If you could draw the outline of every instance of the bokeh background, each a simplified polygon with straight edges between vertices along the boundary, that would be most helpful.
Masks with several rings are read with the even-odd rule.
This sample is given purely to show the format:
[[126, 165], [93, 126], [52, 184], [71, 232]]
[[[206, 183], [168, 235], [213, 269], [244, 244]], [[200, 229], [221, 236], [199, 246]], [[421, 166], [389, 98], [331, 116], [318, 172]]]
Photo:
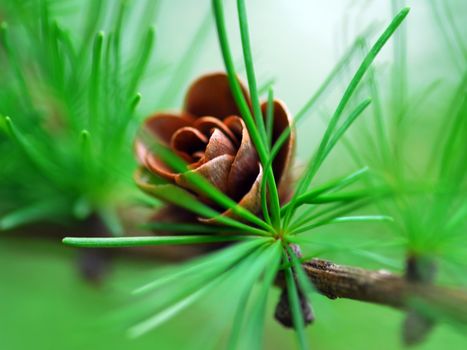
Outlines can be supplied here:
[[[142, 282], [164, 263], [121, 256], [114, 258], [110, 275], [98, 286], [84, 283], [76, 268], [77, 256], [75, 251], [62, 245], [58, 239], [43, 239], [39, 237], [18, 238], [11, 234], [0, 234], [0, 349], [80, 349], [91, 348], [114, 349], [184, 349], [196, 346], [202, 349], [202, 340], [195, 338], [212, 326], [212, 332], [223, 332], [227, 329], [217, 329], [211, 319], [222, 316], [208, 300], [203, 300], [152, 332], [138, 339], [129, 339], [120, 326], [108, 321], [112, 313], [131, 302], [128, 292], [130, 287]], [[436, 80], [451, 87], [459, 80], [459, 67], [465, 71], [465, 62], [453, 59], [443, 35], [433, 2], [422, 0], [406, 1], [334, 0], [255, 0], [247, 1], [255, 62], [260, 84], [274, 79], [275, 94], [286, 102], [292, 112], [296, 112], [321, 84], [338, 60], [359, 34], [368, 33], [369, 40], [382, 30], [392, 17], [395, 10], [407, 5], [412, 8], [404, 27], [407, 37], [408, 92], [411, 97]], [[163, 63], [165, 72], [155, 78], [148, 74], [141, 86], [142, 100], [138, 112], [143, 116], [154, 112], [155, 101], [164, 93], [176, 69], [186, 69], [186, 81], [171, 93], [174, 98], [162, 108], [177, 109], [182, 105], [184, 92], [192, 79], [205, 72], [223, 69], [222, 62], [210, 9], [210, 0], [164, 0], [156, 8], [157, 43], [153, 60]], [[330, 301], [317, 294], [313, 300], [317, 321], [307, 332], [313, 349], [402, 349], [400, 327], [405, 315], [389, 308], [345, 300]], [[330, 92], [298, 130], [298, 165], [310, 156], [324, 130], [326, 116], [331, 112], [351, 74], [344, 72]], [[440, 127], [441, 121], [435, 112], [440, 103], [439, 98], [425, 99], [419, 114], [425, 116], [412, 124], [414, 158], [427, 158], [425, 145], [433, 131]], [[279, 326], [272, 317], [279, 291], [274, 291], [270, 297], [265, 337], [265, 349], [293, 349], [295, 340], [292, 332]], [[465, 349], [467, 345], [465, 333], [441, 323], [418, 349]], [[58, 19], [70, 27], [82, 25], [86, 1], [68, 1], [57, 7]], [[355, 168], [344, 149], [340, 145], [319, 176], [324, 178], [331, 174], [343, 174]], [[389, 86], [392, 69], [393, 46], [390, 41], [376, 61], [376, 69], [380, 74], [383, 88]], [[235, 2], [227, 0], [226, 11], [230, 38], [239, 62], [241, 57]], [[380, 268], [382, 262], [348, 254], [343, 249], [324, 256], [340, 262]], [[449, 0], [453, 16], [466, 44], [467, 1]], [[383, 227], [375, 226], [360, 232], [358, 227], [350, 227], [352, 240], [387, 237]], [[316, 233], [324, 240], [341, 240], [349, 232], [329, 232], [324, 229]], [[390, 254], [394, 261], [403, 256], [402, 250], [393, 249]], [[194, 63], [190, 68], [179, 64], [189, 55]], [[203, 33], [193, 45], [193, 35], [203, 25]], [[358, 128], [365, 124], [359, 120], [351, 137], [359, 138]], [[144, 11], [143, 1], [129, 1]], [[357, 56], [349, 65], [350, 72], [358, 62]], [[400, 271], [402, 265], [395, 263], [390, 267]], [[227, 293], [225, 303], [230, 301]]]

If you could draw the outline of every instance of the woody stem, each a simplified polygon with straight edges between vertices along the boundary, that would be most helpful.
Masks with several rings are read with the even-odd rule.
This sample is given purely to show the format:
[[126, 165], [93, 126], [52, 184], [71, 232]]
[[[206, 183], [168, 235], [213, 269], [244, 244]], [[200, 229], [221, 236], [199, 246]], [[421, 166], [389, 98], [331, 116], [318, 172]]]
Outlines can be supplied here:
[[[462, 322], [467, 323], [467, 292], [463, 290], [410, 281], [403, 277], [381, 270], [377, 271], [342, 265], [319, 259], [313, 259], [302, 264], [309, 279], [313, 284], [318, 292], [332, 299], [343, 298], [378, 304], [404, 310], [409, 308], [411, 302], [415, 299], [422, 301], [428, 305], [442, 308], [444, 312], [452, 314]], [[284, 281], [275, 281], [279, 286], [284, 287]]]

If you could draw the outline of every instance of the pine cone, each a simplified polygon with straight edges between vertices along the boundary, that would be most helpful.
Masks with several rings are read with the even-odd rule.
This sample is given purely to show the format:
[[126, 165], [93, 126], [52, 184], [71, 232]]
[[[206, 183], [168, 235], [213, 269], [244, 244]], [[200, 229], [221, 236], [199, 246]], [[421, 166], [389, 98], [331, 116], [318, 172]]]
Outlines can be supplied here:
[[[215, 208], [215, 205], [187, 180], [187, 173], [179, 173], [170, 168], [164, 161], [150, 150], [149, 141], [157, 142], [169, 148], [188, 164], [188, 171], [203, 176], [214, 186], [245, 208], [258, 215], [261, 209], [260, 186], [263, 173], [256, 150], [235, 102], [230, 89], [227, 76], [223, 73], [215, 73], [203, 76], [194, 82], [188, 91], [183, 111], [177, 114], [165, 113], [157, 113], [146, 120], [142, 131], [155, 140], [138, 138], [135, 145], [135, 151], [141, 167], [136, 176], [136, 181], [143, 190], [149, 179], [147, 175], [175, 184], [195, 194], [199, 200]], [[287, 193], [288, 181], [288, 171], [293, 152], [294, 134], [291, 133], [273, 163], [273, 171], [281, 194]], [[274, 100], [273, 143], [282, 132], [291, 126], [290, 116], [284, 104], [278, 100]], [[221, 215], [233, 217], [233, 213], [226, 209]], [[264, 102], [261, 107], [265, 116], [268, 103]], [[241, 85], [248, 104], [249, 98], [245, 88]]]

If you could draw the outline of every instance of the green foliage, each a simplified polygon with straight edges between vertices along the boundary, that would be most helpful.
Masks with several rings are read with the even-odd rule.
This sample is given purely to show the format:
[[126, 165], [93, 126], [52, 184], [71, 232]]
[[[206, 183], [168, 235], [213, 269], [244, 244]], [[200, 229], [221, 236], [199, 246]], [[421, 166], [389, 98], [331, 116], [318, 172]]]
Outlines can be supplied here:
[[[454, 268], [462, 272], [467, 267], [465, 244], [467, 228], [465, 199], [467, 192], [467, 154], [465, 146], [467, 142], [467, 73], [464, 67], [459, 70], [454, 64], [449, 67], [456, 79], [444, 79], [443, 83], [437, 76], [428, 76], [434, 81], [425, 87], [408, 89], [410, 83], [416, 87], [416, 80], [409, 82], [407, 68], [407, 52], [405, 31], [401, 31], [395, 38], [394, 61], [390, 77], [372, 72], [361, 89], [363, 93], [370, 93], [374, 101], [373, 108], [374, 117], [373, 124], [367, 123], [366, 128], [371, 132], [364, 135], [358, 130], [359, 143], [348, 141], [349, 150], [356, 164], [367, 164], [372, 170], [372, 176], [365, 179], [366, 188], [375, 194], [384, 187], [392, 194], [382, 198], [375, 204], [379, 213], [393, 217], [395, 224], [391, 224], [389, 232], [404, 241], [406, 254], [426, 256], [437, 262], [441, 270]], [[465, 41], [453, 20], [439, 21], [444, 10], [447, 16], [451, 11], [447, 2], [432, 1], [434, 18], [438, 20], [440, 35], [446, 39], [446, 33], [455, 33], [449, 37], [450, 49], [445, 54], [447, 62], [462, 60]], [[389, 80], [391, 89], [380, 88]], [[366, 152], [362, 149], [372, 147], [374, 152]], [[381, 101], [391, 101], [384, 105]], [[462, 285], [467, 281], [462, 277]]]
[[[464, 272], [467, 266], [465, 243], [467, 238], [467, 227], [465, 199], [467, 192], [467, 155], [465, 146], [467, 142], [467, 85], [465, 65], [457, 63], [465, 60], [465, 36], [460, 35], [459, 29], [453, 19], [449, 2], [432, 1], [431, 5], [441, 40], [441, 45], [448, 44], [448, 50], [444, 51], [443, 63], [449, 67], [448, 76], [425, 75], [433, 82], [418, 87], [417, 76], [409, 75], [407, 36], [405, 29], [398, 32], [394, 39], [393, 62], [388, 76], [378, 69], [372, 70], [360, 89], [360, 93], [369, 94], [373, 100], [373, 120], [364, 120], [365, 125], [355, 135], [353, 141], [347, 139], [345, 144], [348, 152], [356, 165], [367, 164], [371, 170], [371, 176], [364, 179], [366, 191], [377, 193], [384, 187], [389, 194], [374, 202], [373, 208], [381, 214], [393, 218], [388, 227], [386, 239], [374, 243], [373, 250], [378, 251], [381, 246], [397, 241], [404, 255], [428, 259], [435, 264], [438, 272], [436, 280], [446, 283], [465, 286], [467, 282]], [[429, 305], [418, 300], [413, 300], [414, 308], [431, 319], [441, 322], [447, 322], [464, 329], [463, 306], [459, 305], [457, 311], [448, 303], [434, 301]], [[391, 86], [387, 90], [382, 86]], [[389, 256], [379, 255], [384, 259]]]
[[[340, 189], [350, 185], [366, 173], [366, 167], [348, 176], [331, 181], [309, 192], [304, 192], [328, 155], [343, 135], [370, 104], [370, 99], [365, 99], [356, 106], [339, 127], [338, 122], [353, 94], [378, 53], [406, 16], [409, 9], [402, 10], [384, 32], [369, 52], [351, 81], [314, 156], [291, 201], [280, 209], [277, 187], [272, 170], [272, 161], [277, 153], [277, 144], [271, 145], [272, 105], [272, 89], [269, 93], [269, 107], [265, 117], [261, 114], [247, 24], [245, 3], [241, 0], [237, 2], [243, 53], [252, 103], [252, 112], [249, 107], [239, 85], [227, 36], [222, 1], [214, 0], [213, 6], [220, 45], [232, 92], [258, 153], [264, 172], [262, 184], [262, 205], [265, 221], [241, 207], [199, 175], [189, 171], [185, 163], [168, 149], [156, 144], [152, 148], [166, 164], [184, 175], [191, 185], [219, 205], [234, 212], [242, 221], [229, 218], [203, 204], [186, 191], [171, 184], [147, 183], [151, 175], [142, 171], [137, 177], [146, 179], [139, 184], [146, 193], [155, 195], [167, 202], [180, 206], [205, 218], [215, 219], [217, 223], [241, 230], [241, 236], [226, 236], [221, 232], [212, 232], [212, 236], [148, 237], [105, 239], [85, 238], [65, 238], [64, 243], [76, 246], [95, 247], [130, 246], [139, 245], [200, 243], [244, 239], [250, 236], [257, 236], [252, 242], [235, 244], [222, 251], [180, 268], [180, 272], [171, 272], [139, 290], [153, 291], [169, 281], [181, 280], [176, 291], [156, 297], [157, 293], [153, 293], [141, 305], [151, 304], [151, 310], [158, 310], [151, 316], [130, 329], [131, 335], [140, 335], [159, 325], [168, 318], [173, 316], [216, 285], [218, 280], [228, 275], [241, 277], [235, 288], [239, 298], [227, 348], [238, 348], [241, 343], [244, 324], [248, 325], [245, 331], [247, 344], [258, 344], [253, 335], [261, 332], [264, 312], [264, 300], [254, 307], [248, 308], [253, 288], [267, 265], [278, 266], [281, 257], [293, 265], [283, 267], [294, 324], [297, 331], [300, 348], [306, 348], [303, 317], [298, 296], [298, 290], [304, 290], [308, 296], [313, 288], [305, 277], [298, 259], [288, 247], [290, 243], [301, 241], [296, 235], [319, 226], [338, 223], [389, 220], [387, 216], [375, 215], [343, 216], [379, 196], [369, 191], [338, 193]], [[326, 203], [337, 203], [333, 210], [313, 216], [302, 217], [290, 227], [289, 222], [296, 208], [307, 205], [315, 209]], [[355, 45], [338, 64], [324, 84], [300, 112], [301, 119], [324, 91], [357, 46]], [[276, 273], [277, 268], [265, 275], [260, 295], [264, 299]], [[193, 228], [193, 233], [201, 231], [199, 227], [176, 225], [172, 228], [185, 232]], [[136, 306], [131, 309], [130, 314], [148, 313], [145, 306]], [[241, 248], [248, 245], [256, 245], [255, 252]], [[278, 142], [283, 142], [291, 129], [284, 131], [285, 138], [280, 138]]]
[[[259, 216], [242, 207], [202, 177], [190, 171], [176, 154], [156, 143], [152, 148], [163, 161], [182, 174], [188, 183], [220, 207], [236, 215], [228, 217], [197, 199], [193, 194], [170, 183], [152, 183], [151, 174], [141, 172], [136, 175], [151, 180], [138, 184], [145, 193], [190, 211], [214, 224], [172, 223], [147, 223], [143, 228], [173, 232], [170, 236], [94, 238], [64, 238], [63, 243], [73, 246], [102, 248], [194, 244], [225, 244], [222, 249], [166, 271], [133, 291], [135, 302], [115, 316], [118, 321], [130, 322], [129, 336], [138, 337], [161, 325], [197, 301], [217, 292], [231, 293], [234, 307], [225, 306], [232, 327], [227, 339], [212, 339], [213, 346], [222, 344], [232, 348], [261, 348], [267, 298], [278, 272], [284, 275], [299, 348], [307, 348], [299, 291], [309, 298], [313, 290], [300, 262], [323, 252], [343, 251], [372, 259], [380, 265], [400, 267], [401, 263], [370, 249], [376, 246], [404, 246], [404, 253], [438, 257], [445, 267], [450, 264], [459, 269], [465, 268], [466, 196], [467, 74], [460, 64], [460, 81], [439, 96], [451, 100], [442, 112], [431, 158], [421, 165], [411, 166], [411, 130], [419, 127], [418, 110], [432, 91], [433, 86], [412, 99], [408, 91], [404, 27], [400, 27], [409, 12], [408, 7], [401, 10], [368, 50], [366, 35], [358, 37], [318, 89], [295, 115], [294, 127], [307, 116], [355, 56], [358, 50], [363, 50], [363, 58], [338, 102], [316, 151], [311, 156], [290, 201], [281, 205], [272, 166], [273, 161], [293, 129], [286, 129], [272, 145], [274, 83], [257, 86], [245, 1], [236, 0], [243, 58], [251, 102], [250, 107], [241, 90], [228, 37], [222, 0], [213, 0], [212, 4], [219, 42], [232, 93], [258, 153], [264, 175], [261, 185], [262, 212]], [[132, 159], [132, 144], [139, 122], [137, 107], [142, 97], [138, 90], [149, 66], [158, 73], [162, 68], [152, 60], [157, 36], [152, 24], [157, 1], [148, 1], [141, 5], [146, 11], [138, 12], [133, 2], [121, 1], [117, 7], [101, 1], [89, 1], [83, 26], [70, 24], [60, 13], [61, 7], [74, 6], [72, 1], [37, 1], [1, 3], [7, 22], [1, 24], [0, 69], [0, 161], [2, 165], [0, 176], [0, 230], [8, 230], [30, 222], [82, 220], [96, 213], [115, 236], [124, 234], [117, 211], [134, 195], [131, 177], [135, 165]], [[309, 235], [326, 226], [371, 223], [388, 223], [391, 240], [367, 240], [349, 248], [343, 241], [323, 242]], [[169, 86], [161, 92], [157, 104], [164, 107], [170, 105], [195, 60], [194, 49], [208, 30], [210, 22], [206, 18], [195, 34], [187, 52]], [[331, 153], [342, 140], [359, 171], [315, 185], [314, 181]], [[465, 61], [465, 46], [460, 30], [450, 21], [443, 21], [440, 16], [452, 17], [450, 8], [432, 3], [443, 36], [449, 38], [450, 56], [456, 63]], [[374, 59], [395, 34], [393, 71], [389, 97], [383, 94]], [[346, 135], [355, 128], [354, 122], [370, 111], [373, 115], [366, 139], [360, 136], [356, 145]], [[413, 303], [435, 319], [464, 324], [449, 308], [422, 306]], [[291, 243], [314, 248], [313, 254], [299, 258], [290, 247]], [[262, 115], [258, 96], [268, 90], [267, 115]], [[221, 305], [223, 298], [213, 298]], [[371, 213], [354, 213], [363, 209]], [[382, 101], [392, 101], [387, 107]]]
[[[23, 224], [40, 221], [71, 221], [86, 218], [89, 214], [97, 212], [115, 234], [121, 234], [115, 209], [127, 201], [133, 187], [130, 180], [134, 165], [131, 154], [133, 138], [138, 122], [135, 109], [141, 97], [137, 90], [151, 58], [155, 41], [155, 30], [148, 25], [152, 22], [151, 14], [142, 14], [137, 28], [129, 18], [136, 9], [123, 1], [120, 7], [109, 7], [102, 1], [88, 1], [83, 28], [72, 24], [62, 14], [62, 6], [75, 6], [71, 0], [63, 3], [44, 1], [14, 1], [0, 4], [4, 14], [1, 35], [0, 55], [2, 88], [0, 94], [0, 110], [3, 126], [0, 141], [2, 170], [0, 180], [4, 208], [0, 208], [3, 218], [0, 222], [2, 229], [10, 229]], [[133, 41], [130, 48], [121, 48], [130, 37], [142, 39]]]

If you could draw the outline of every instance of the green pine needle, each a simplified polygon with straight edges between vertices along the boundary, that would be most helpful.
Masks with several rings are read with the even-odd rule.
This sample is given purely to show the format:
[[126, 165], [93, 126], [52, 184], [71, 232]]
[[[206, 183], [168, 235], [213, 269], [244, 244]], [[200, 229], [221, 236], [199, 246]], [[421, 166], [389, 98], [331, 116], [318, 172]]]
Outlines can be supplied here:
[[289, 302], [291, 309], [293, 324], [296, 331], [299, 349], [304, 350], [308, 349], [307, 341], [304, 328], [304, 321], [299, 299], [298, 292], [295, 280], [293, 276], [292, 269], [289, 267], [284, 270], [286, 283]]
[[[279, 228], [280, 209], [279, 198], [276, 181], [275, 181], [272, 169], [272, 162], [268, 164], [268, 148], [266, 147], [265, 140], [261, 135], [256, 125], [245, 98], [241, 90], [237, 77], [227, 37], [222, 0], [212, 0], [213, 7], [221, 50], [231, 89], [236, 103], [240, 110], [250, 136], [255, 146], [264, 171], [264, 180], [268, 183], [271, 194], [271, 218], [274, 228]], [[247, 69], [254, 73], [253, 67]], [[245, 63], [253, 63], [248, 60], [245, 60]]]
[[102, 238], [91, 238], [69, 237], [65, 237], [62, 241], [64, 244], [77, 247], [108, 248], [125, 247], [146, 246], [169, 245], [197, 244], [206, 243], [228, 242], [248, 239], [248, 237], [242, 236], [186, 236], [180, 236], [139, 237], [124, 237]]
[[184, 266], [177, 272], [169, 274], [164, 277], [145, 284], [134, 290], [133, 294], [142, 294], [150, 292], [170, 283], [178, 279], [183, 279], [188, 276], [193, 275], [208, 274], [212, 273], [212, 269], [220, 269], [220, 271], [224, 270], [256, 249], [266, 243], [265, 239], [253, 239], [249, 240], [217, 252], [203, 257], [190, 264], [189, 266]]
[[319, 168], [321, 157], [325, 154], [334, 131], [344, 110], [357, 88], [364, 75], [380, 51], [408, 14], [409, 9], [404, 7], [392, 21], [373, 46], [363, 60], [346, 89], [330, 121], [323, 137], [315, 157], [312, 158], [305, 173], [302, 177], [290, 202], [292, 203], [286, 213], [285, 220], [286, 226], [295, 212], [295, 202], [298, 195], [307, 189]]
[[253, 266], [249, 269], [248, 273], [243, 276], [243, 280], [244, 288], [241, 290], [240, 299], [237, 306], [237, 310], [232, 327], [232, 329], [227, 348], [232, 350], [237, 349], [240, 342], [242, 327], [245, 321], [247, 312], [247, 303], [255, 283], [269, 263], [279, 256], [281, 255], [281, 246], [279, 241], [275, 241], [255, 262]]

